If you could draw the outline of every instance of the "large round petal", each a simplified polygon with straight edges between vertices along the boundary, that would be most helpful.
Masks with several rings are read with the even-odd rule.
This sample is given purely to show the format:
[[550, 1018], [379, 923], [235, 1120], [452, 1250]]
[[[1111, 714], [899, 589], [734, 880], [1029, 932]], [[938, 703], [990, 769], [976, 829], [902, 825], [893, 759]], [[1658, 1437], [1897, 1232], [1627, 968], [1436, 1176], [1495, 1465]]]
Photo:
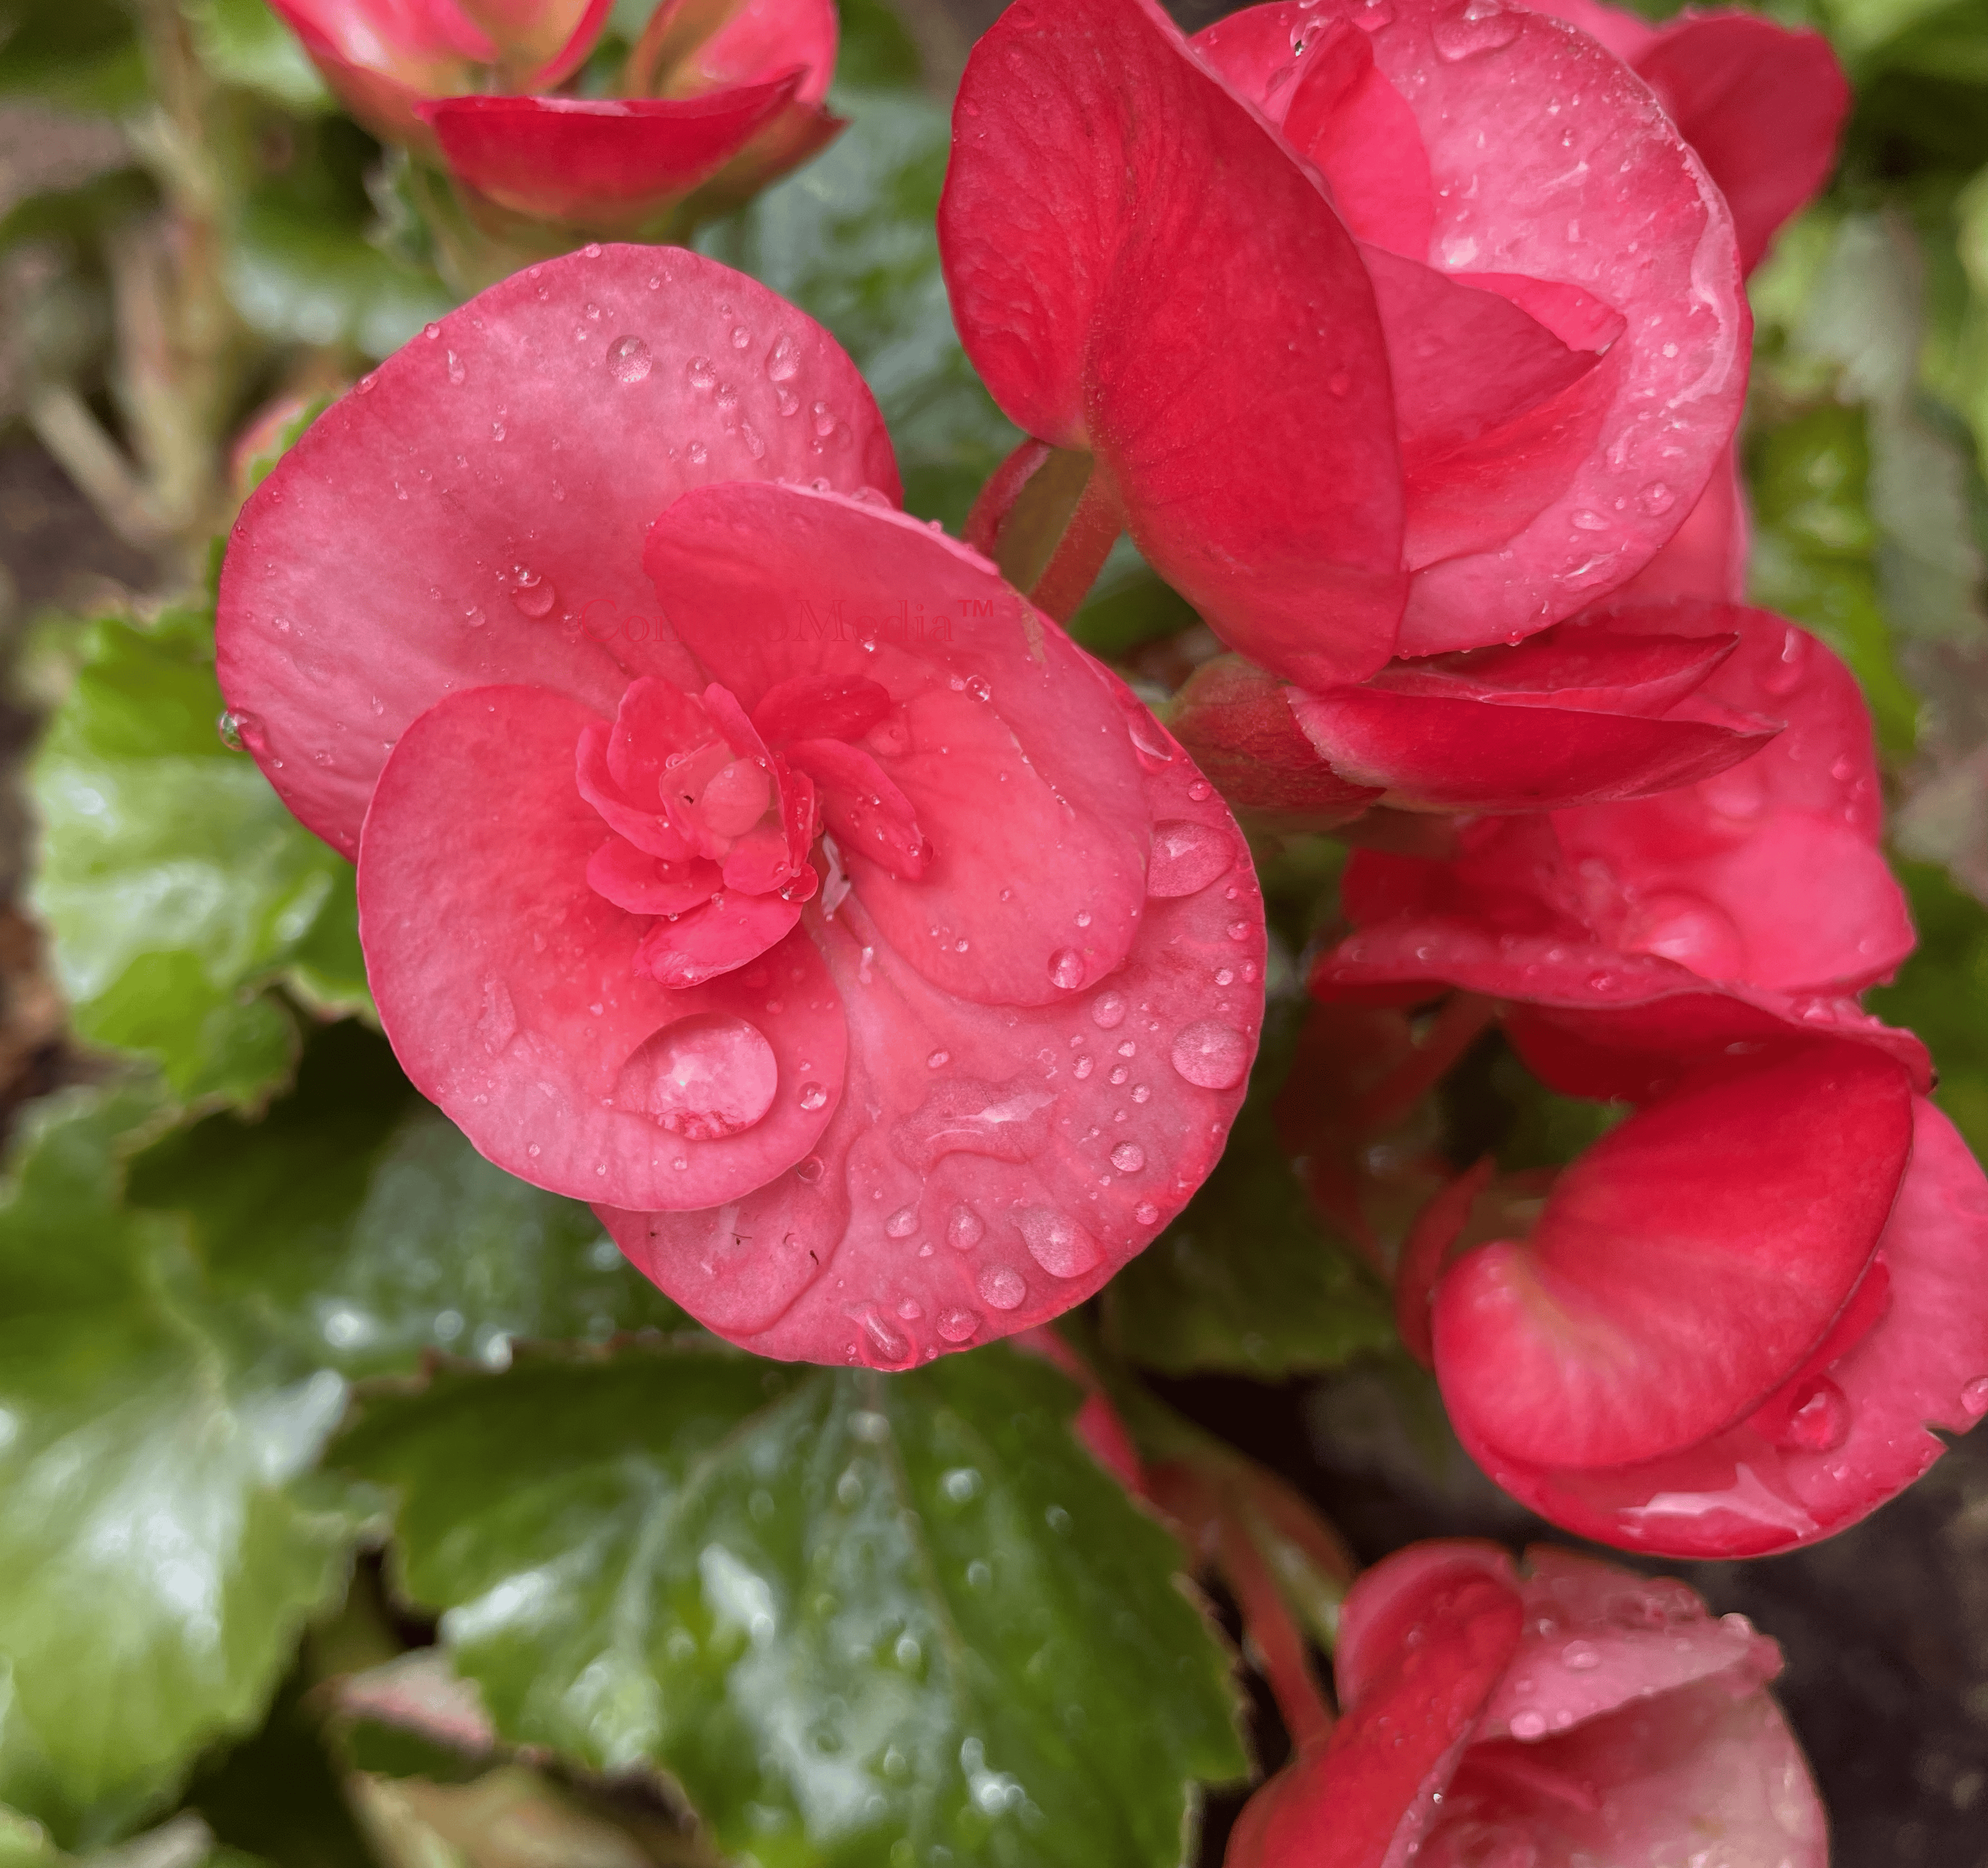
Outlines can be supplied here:
[[1493, 1479], [1533, 1510], [1575, 1533], [1624, 1548], [1676, 1558], [1729, 1558], [1766, 1555], [1815, 1541], [1854, 1523], [1909, 1486], [1946, 1449], [1934, 1430], [1965, 1432], [1988, 1412], [1988, 1179], [1949, 1122], [1922, 1098], [1915, 1104], [1913, 1156], [1877, 1254], [1888, 1277], [1888, 1308], [1858, 1342], [1807, 1379], [1820, 1386], [1821, 1432], [1795, 1444], [1787, 1434], [1770, 1437], [1757, 1420], [1743, 1422], [1679, 1453], [1626, 1467], [1581, 1471], [1534, 1467], [1500, 1456], [1458, 1423], [1466, 1446]]
[[641, 559], [643, 528], [680, 492], [711, 480], [825, 478], [838, 489], [898, 490], [883, 420], [854, 366], [821, 328], [749, 278], [681, 250], [610, 246], [532, 267], [482, 293], [394, 356], [310, 427], [245, 505], [222, 574], [217, 639], [218, 676], [243, 739], [286, 802], [308, 827], [349, 854], [387, 753], [411, 722], [448, 692], [518, 682], [562, 692], [610, 718], [631, 673], [672, 674], [701, 685], [661, 620]]
[[1820, 1044], [1681, 1090], [1639, 1112], [1591, 1148], [1559, 1176], [1529, 1240], [1495, 1241], [1465, 1254], [1438, 1284], [1433, 1300], [1434, 1363], [1452, 1418], [1468, 1442], [1533, 1466], [1595, 1467], [1650, 1458], [1689, 1446], [1743, 1418], [1786, 1381], [1822, 1338], [1868, 1265], [1896, 1196], [1912, 1144], [1911, 1088], [1904, 1069], [1868, 1047]]
[[794, 101], [805, 106], [819, 105], [826, 96], [835, 68], [840, 22], [833, 0], [664, 0], [654, 11], [631, 58], [627, 76], [630, 95], [683, 97], [743, 85], [759, 85], [798, 69], [802, 74]]
[[[1574, 289], [1628, 320], [1591, 383], [1606, 377], [1607, 401], [1596, 437], [1571, 480], [1513, 537], [1426, 566], [1415, 577], [1401, 631], [1399, 652], [1413, 656], [1508, 639], [1567, 616], [1628, 579], [1675, 531], [1709, 477], [1736, 423], [1745, 387], [1750, 330], [1730, 216], [1703, 169], [1647, 89], [1594, 42], [1542, 17], [1488, 0], [1402, 0], [1370, 36], [1377, 66], [1410, 105], [1427, 151], [1437, 213], [1425, 259], [1464, 283], [1509, 292], [1533, 316], [1554, 323], [1537, 283]], [[1354, 0], [1328, 0], [1314, 9], [1290, 8], [1294, 22], [1371, 23], [1380, 12]]]
[[1384, 343], [1361, 256], [1313, 176], [1293, 161], [1259, 117], [1197, 59], [1152, 0], [1057, 0], [1054, 7], [1010, 6], [977, 46], [962, 83], [939, 232], [949, 289], [965, 347], [1004, 410], [1030, 433], [1061, 447], [1090, 448], [1148, 560], [1240, 649], [1295, 679], [1357, 680], [1391, 655], [1402, 598], [1401, 480]]
[[689, 990], [669, 990], [636, 971], [635, 953], [651, 921], [613, 905], [589, 886], [587, 867], [606, 829], [574, 782], [574, 746], [594, 715], [571, 699], [540, 688], [481, 688], [445, 698], [408, 726], [380, 775], [359, 851], [360, 936], [383, 1025], [407, 1075], [491, 1159], [524, 1179], [573, 1197], [659, 1207], [710, 1206], [758, 1188], [806, 1156], [830, 1118], [842, 1086], [846, 1037], [835, 991], [812, 944], [791, 936], [758, 962]]
[[[780, 681], [864, 677], [888, 691], [894, 713], [869, 739], [883, 773], [908, 802], [927, 847], [922, 865], [901, 874], [890, 851], [852, 838], [839, 852], [884, 939], [946, 993], [992, 1006], [1060, 1003], [1117, 968], [1138, 936], [1147, 898], [1152, 821], [1139, 748], [1129, 730], [1125, 691], [970, 550], [907, 516], [806, 489], [736, 484], [686, 496], [651, 531], [645, 556], [678, 638], [750, 711]], [[1165, 738], [1139, 709], [1151, 744]]]
[[[1146, 900], [1130, 950], [1114, 969], [1046, 1004], [975, 1003], [935, 984], [925, 954], [900, 951], [867, 909], [874, 876], [862, 880], [831, 919], [817, 900], [803, 919], [835, 979], [849, 1025], [849, 1086], [810, 1159], [746, 1198], [708, 1214], [601, 1213], [625, 1252], [655, 1282], [718, 1332], [766, 1355], [898, 1367], [1043, 1322], [1095, 1291], [1175, 1215], [1219, 1157], [1244, 1087], [1261, 1020], [1263, 946], [1261, 902], [1242, 841], [1219, 800], [1172, 742], [1144, 717], [1134, 722], [1152, 848]], [[999, 825], [999, 793], [986, 800], [989, 830]]]

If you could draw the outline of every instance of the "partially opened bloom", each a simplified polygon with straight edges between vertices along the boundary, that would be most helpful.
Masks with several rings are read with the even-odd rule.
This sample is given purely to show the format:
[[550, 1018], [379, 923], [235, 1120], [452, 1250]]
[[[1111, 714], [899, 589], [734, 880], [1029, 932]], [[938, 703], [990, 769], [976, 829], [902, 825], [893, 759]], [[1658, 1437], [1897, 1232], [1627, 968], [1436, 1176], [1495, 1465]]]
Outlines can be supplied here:
[[1645, 1578], [1545, 1546], [1531, 1548], [1520, 1570], [1502, 1548], [1461, 1541], [1415, 1545], [1388, 1558], [1355, 1582], [1344, 1605], [1335, 1668], [1342, 1716], [1329, 1735], [1314, 1739], [1247, 1805], [1229, 1841], [1227, 1868], [1386, 1868], [1412, 1859], [1419, 1868], [1577, 1868], [1586, 1863], [1665, 1863], [1702, 1858], [1709, 1843], [1725, 1868], [1824, 1868], [1826, 1821], [1804, 1758], [1766, 1686], [1780, 1670], [1779, 1649], [1737, 1616], [1716, 1619], [1681, 1582]]
[[383, 1024], [407, 1074], [492, 1160], [540, 1186], [592, 1202], [634, 1261], [714, 1329], [769, 1355], [899, 1365], [1043, 1321], [1094, 1291], [1176, 1212], [1218, 1156], [1254, 1051], [1263, 997], [1261, 905], [1242, 842], [1212, 790], [1128, 692], [964, 548], [894, 509], [898, 479], [881, 418], [855, 368], [819, 327], [747, 278], [683, 252], [611, 247], [528, 269], [433, 326], [314, 425], [243, 509], [221, 583], [218, 668], [241, 739], [303, 821], [358, 861], [360, 933]]
[[[1563, 1026], [1637, 1009], [1671, 1006], [1686, 1058], [1710, 1045], [1722, 1017], [1745, 1024], [1753, 1006], [1771, 1020], [1858, 1019], [1849, 996], [1892, 971], [1913, 944], [1902, 896], [1879, 848], [1882, 814], [1869, 719], [1853, 675], [1808, 632], [1767, 611], [1680, 598], [1668, 606], [1667, 628], [1679, 639], [1708, 628], [1739, 639], [1699, 692], [1736, 713], [1773, 714], [1787, 729], [1732, 769], [1652, 798], [1520, 816], [1479, 817], [1460, 826], [1457, 855], [1440, 861], [1361, 850], [1348, 866], [1343, 901], [1357, 931], [1317, 962], [1313, 986], [1324, 997], [1371, 993], [1412, 1001], [1450, 984], [1500, 1000]], [[1706, 1011], [1709, 995], [1729, 1001], [1725, 1011]]]
[[1412, 1338], [1418, 1324], [1459, 1437], [1492, 1478], [1554, 1523], [1599, 1541], [1676, 1557], [1766, 1555], [1834, 1533], [1898, 1494], [1945, 1450], [1932, 1429], [1966, 1430], [1988, 1407], [1988, 1179], [1904, 1061], [1870, 1044], [1790, 1035], [1712, 1052], [1540, 1188], [1469, 1178], [1426, 1212], [1404, 1256], [1400, 1308]]
[[940, 231], [962, 339], [999, 403], [1033, 437], [1094, 456], [1094, 482], [1149, 559], [1232, 647], [1275, 674], [1314, 689], [1364, 679], [1389, 662], [1518, 641], [1580, 611], [1631, 577], [1678, 529], [1718, 463], [1740, 410], [1749, 327], [1731, 222], [1723, 201], [1650, 91], [1598, 43], [1541, 16], [1484, 0], [1258, 6], [1186, 42], [1149, 0], [1073, 0], [1054, 8], [1011, 7], [978, 47], [962, 85]]
[[474, 210], [511, 213], [604, 233], [630, 233], [681, 210], [688, 216], [729, 206], [823, 147], [841, 126], [823, 107], [835, 63], [838, 18], [830, 0], [661, 0], [608, 96], [571, 95], [570, 81], [596, 47], [612, 9], [606, 0], [270, 0], [348, 110], [378, 134], [444, 163]]

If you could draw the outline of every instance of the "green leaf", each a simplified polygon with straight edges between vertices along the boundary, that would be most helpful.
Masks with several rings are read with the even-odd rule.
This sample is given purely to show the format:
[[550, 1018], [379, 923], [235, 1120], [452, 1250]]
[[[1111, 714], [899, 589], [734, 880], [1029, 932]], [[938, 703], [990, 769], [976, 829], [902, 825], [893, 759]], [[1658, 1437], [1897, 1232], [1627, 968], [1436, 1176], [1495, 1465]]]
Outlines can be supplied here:
[[1289, 1015], [1267, 1027], [1265, 1046], [1220, 1161], [1178, 1219], [1105, 1288], [1106, 1331], [1117, 1351], [1138, 1364], [1170, 1374], [1223, 1372], [1275, 1379], [1334, 1368], [1365, 1352], [1388, 1348], [1397, 1341], [1389, 1298], [1342, 1244], [1322, 1230], [1274, 1125], [1271, 1108], [1290, 1068], [1294, 1022]]
[[164, 1106], [156, 1089], [140, 1088], [54, 1098], [30, 1112], [0, 1214], [0, 1800], [48, 1826], [67, 1846], [105, 1840], [160, 1801], [208, 1743], [256, 1723], [306, 1619], [339, 1592], [358, 1518], [352, 1488], [309, 1470], [344, 1406], [343, 1383], [326, 1370], [300, 1380], [272, 1366], [202, 1288], [178, 1221], [120, 1206], [121, 1158]]
[[6, 0], [0, 7], [0, 96], [23, 94], [69, 109], [113, 113], [134, 110], [147, 101], [147, 72], [128, 12], [113, 0]]
[[769, 1868], [840, 1868], [917, 1863], [1090, 1868], [1179, 1862], [1202, 1781], [1242, 1772], [1227, 1666], [1206, 1626], [1176, 1585], [1178, 1548], [1079, 1447], [1069, 1430], [1076, 1391], [1048, 1368], [999, 1346], [894, 1378], [768, 1364], [707, 1345], [590, 1362], [527, 1359], [502, 1376], [443, 1374], [420, 1396], [374, 1401], [340, 1453], [355, 1470], [401, 1491], [396, 1557], [409, 1596], [443, 1609], [442, 1638], [507, 1738], [546, 1745], [597, 1770], [657, 1765], [679, 1781], [725, 1849]]
[[244, 213], [228, 258], [227, 282], [230, 298], [251, 328], [271, 340], [323, 345], [347, 342], [370, 358], [384, 358], [450, 309], [455, 301], [434, 274], [415, 269], [371, 245], [358, 227], [309, 211], [307, 206], [279, 195], [252, 200]]
[[257, 1122], [222, 1115], [168, 1136], [134, 1163], [130, 1197], [135, 1205], [186, 1213], [194, 1244], [215, 1292], [242, 1307], [259, 1334], [290, 1355], [300, 1370], [327, 1365], [350, 1377], [414, 1372], [426, 1351], [446, 1351], [502, 1363], [513, 1339], [604, 1339], [620, 1332], [688, 1328], [685, 1315], [629, 1265], [585, 1205], [535, 1189], [483, 1160], [452, 1125], [411, 1091], [383, 1039], [361, 1025], [326, 1029], [309, 1047], [296, 1089]]
[[1939, 1078], [1934, 1100], [1955, 1123], [1977, 1156], [1988, 1160], [1988, 1026], [1982, 1011], [1988, 1003], [1988, 909], [1935, 865], [1899, 861], [1895, 868], [1909, 893], [1919, 945], [1890, 986], [1875, 989], [1867, 996], [1869, 1009], [1887, 1022], [1916, 1031], [1931, 1050]]
[[905, 485], [907, 509], [958, 533], [979, 487], [1021, 438], [980, 385], [956, 340], [939, 264], [935, 218], [951, 140], [948, 113], [935, 102], [901, 92], [860, 92], [845, 87], [833, 100], [851, 124], [827, 151], [732, 218], [705, 229], [694, 242], [699, 250], [756, 276], [826, 325], [862, 369], [888, 420]]
[[333, 110], [333, 100], [297, 39], [262, 0], [181, 0], [200, 60], [215, 78], [253, 93], [284, 108], [303, 114]]
[[282, 980], [309, 1002], [336, 1011], [367, 1007], [357, 936], [351, 865], [296, 823], [246, 753], [228, 749], [215, 730], [221, 703], [211, 665], [211, 618], [177, 611], [149, 629], [112, 619], [91, 624], [83, 637], [82, 669], [51, 722], [33, 766], [32, 786], [42, 831], [34, 903], [52, 933], [55, 966], [82, 1037], [154, 1059], [177, 1093], [189, 1103], [253, 1103], [289, 1074], [295, 1058], [293, 1017], [261, 989]]

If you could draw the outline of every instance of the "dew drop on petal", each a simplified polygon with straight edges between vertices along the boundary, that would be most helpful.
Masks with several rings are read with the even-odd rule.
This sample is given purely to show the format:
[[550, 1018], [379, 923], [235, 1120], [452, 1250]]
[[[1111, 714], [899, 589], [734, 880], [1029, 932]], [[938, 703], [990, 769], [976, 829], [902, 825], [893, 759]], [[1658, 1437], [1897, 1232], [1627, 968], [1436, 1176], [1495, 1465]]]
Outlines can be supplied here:
[[760, 1030], [742, 1018], [718, 1014], [702, 1014], [678, 1020], [654, 1033], [631, 1054], [617, 1080], [614, 1100], [617, 1108], [649, 1115], [666, 1130], [694, 1141], [718, 1139], [749, 1129], [764, 1118], [773, 1101], [779, 1071], [773, 1049]]
[[1523, 1740], [1537, 1739], [1546, 1733], [1548, 1723], [1544, 1714], [1535, 1709], [1526, 1709], [1514, 1714], [1510, 1720], [1510, 1728], [1513, 1737]]
[[948, 1219], [946, 1233], [948, 1244], [955, 1250], [969, 1250], [979, 1242], [984, 1234], [985, 1227], [979, 1215], [964, 1205], [955, 1207]]
[[1226, 1090], [1241, 1082], [1247, 1071], [1250, 1052], [1249, 1041], [1242, 1033], [1218, 1020], [1203, 1020], [1187, 1026], [1175, 1039], [1170, 1057], [1175, 1071], [1190, 1084], [1211, 1090]]
[[810, 1083], [801, 1090], [798, 1100], [802, 1110], [812, 1113], [822, 1108], [828, 1100], [828, 1092], [820, 1084]]
[[1047, 1208], [1023, 1208], [1014, 1218], [1030, 1255], [1045, 1271], [1060, 1278], [1075, 1278], [1093, 1269], [1103, 1258], [1102, 1250], [1088, 1231], [1068, 1217]]
[[1019, 1307], [1026, 1295], [1026, 1284], [1019, 1272], [1006, 1265], [991, 1265], [983, 1267], [976, 1281], [976, 1287], [982, 1300], [991, 1308], [1004, 1312]]
[[608, 369], [617, 381], [631, 386], [645, 380], [653, 371], [653, 360], [645, 340], [630, 333], [615, 339], [609, 346], [606, 354]]
[[1064, 948], [1057, 950], [1051, 956], [1048, 967], [1049, 976], [1053, 984], [1065, 990], [1073, 990], [1083, 985], [1086, 968], [1082, 956], [1073, 949]]
[[1222, 828], [1186, 819], [1158, 824], [1153, 831], [1148, 877], [1148, 895], [1168, 899], [1192, 895], [1209, 885], [1234, 867], [1236, 850], [1233, 841]]
[[517, 571], [509, 597], [513, 607], [529, 620], [541, 620], [550, 612], [556, 601], [556, 590], [551, 582], [536, 572], [521, 567]]
[[1101, 1029], [1111, 1030], [1123, 1022], [1128, 1010], [1128, 1001], [1124, 994], [1114, 990], [1101, 993], [1091, 1005], [1090, 1013], [1094, 1023]]
[[1151, 1226], [1158, 1221], [1160, 1215], [1158, 1206], [1150, 1202], [1141, 1202], [1135, 1207], [1134, 1215], [1136, 1222], [1141, 1226]]
[[938, 1332], [947, 1342], [958, 1344], [970, 1339], [980, 1327], [981, 1320], [976, 1312], [967, 1308], [953, 1308], [942, 1312], [935, 1322]]
[[466, 379], [466, 369], [460, 357], [451, 350], [446, 352], [446, 369], [448, 379], [452, 386], [461, 386]]
[[766, 367], [767, 376], [776, 383], [790, 381], [798, 372], [800, 364], [800, 349], [792, 336], [783, 333], [776, 342], [768, 357]]
[[1959, 1398], [1963, 1409], [1971, 1416], [1977, 1419], [1988, 1413], [1988, 1376], [1972, 1380], [1963, 1388]]
[[1129, 1174], [1140, 1171], [1144, 1166], [1145, 1158], [1143, 1149], [1135, 1143], [1127, 1142], [1118, 1145], [1112, 1149], [1110, 1157], [1114, 1167], [1121, 1173]]
[[886, 1221], [884, 1229], [888, 1236], [897, 1239], [906, 1238], [918, 1229], [918, 1216], [915, 1208], [906, 1206], [893, 1213]]

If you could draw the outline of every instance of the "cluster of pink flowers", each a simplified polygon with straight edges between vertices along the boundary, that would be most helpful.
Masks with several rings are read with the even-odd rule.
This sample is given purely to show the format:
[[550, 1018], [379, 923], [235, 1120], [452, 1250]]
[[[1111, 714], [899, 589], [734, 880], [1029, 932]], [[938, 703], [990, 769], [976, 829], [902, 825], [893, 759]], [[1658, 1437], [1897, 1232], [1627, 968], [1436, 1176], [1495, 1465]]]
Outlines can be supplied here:
[[579, 95], [578, 75], [594, 56], [613, 9], [609, 0], [270, 0], [346, 108], [377, 134], [446, 168], [472, 212], [501, 227], [509, 215], [623, 236], [644, 231], [681, 209], [688, 220], [734, 205], [826, 146], [843, 126], [823, 105], [835, 66], [839, 19], [831, 0], [659, 0], [638, 40], [612, 73], [606, 95]]
[[[1804, 629], [1743, 602], [1746, 522], [1733, 450], [1750, 356], [1744, 273], [1828, 172], [1847, 92], [1820, 39], [1719, 13], [1653, 29], [1585, 0], [1275, 0], [1185, 39], [1151, 0], [1015, 0], [973, 54], [960, 90], [939, 239], [962, 343], [1026, 442], [988, 487], [962, 546], [906, 515], [882, 418], [832, 337], [752, 280], [680, 250], [617, 245], [529, 268], [430, 328], [312, 428], [244, 509], [221, 584], [219, 670], [241, 738], [301, 821], [357, 860], [362, 936], [381, 1020], [409, 1075], [494, 1162], [596, 1208], [633, 1261], [713, 1330], [765, 1355], [900, 1368], [1042, 1322], [1090, 1295], [1169, 1223], [1218, 1159], [1254, 1055], [1265, 995], [1263, 905], [1231, 805], [1263, 826], [1347, 829], [1346, 932], [1310, 966], [1324, 1007], [1474, 1005], [1547, 1086], [1632, 1112], [1550, 1185], [1472, 1169], [1427, 1205], [1395, 1267], [1401, 1324], [1484, 1469], [1550, 1521], [1620, 1547], [1686, 1557], [1759, 1555], [1825, 1536], [1898, 1492], [1988, 1407], [1988, 1179], [1932, 1103], [1924, 1050], [1858, 1004], [1910, 951], [1912, 929], [1879, 848], [1882, 804], [1867, 709], [1848, 670]], [[1577, 1860], [1598, 1823], [1667, 1840], [1705, 1793], [1794, 1863], [1821, 1860], [1820, 1818], [1763, 1681], [1771, 1647], [1678, 1596], [1574, 1558], [1444, 1547], [1393, 1558], [1355, 1589], [1338, 1663], [1347, 1716], [1252, 1805], [1232, 1863], [1446, 1862]], [[604, 12], [462, 5], [383, 17], [292, 11], [352, 107], [502, 208], [628, 228], [701, 188], [735, 192], [820, 144], [834, 25], [827, 4], [660, 8], [614, 102], [544, 95], [583, 59]], [[1059, 628], [1122, 533], [1222, 639], [1161, 721]]]

